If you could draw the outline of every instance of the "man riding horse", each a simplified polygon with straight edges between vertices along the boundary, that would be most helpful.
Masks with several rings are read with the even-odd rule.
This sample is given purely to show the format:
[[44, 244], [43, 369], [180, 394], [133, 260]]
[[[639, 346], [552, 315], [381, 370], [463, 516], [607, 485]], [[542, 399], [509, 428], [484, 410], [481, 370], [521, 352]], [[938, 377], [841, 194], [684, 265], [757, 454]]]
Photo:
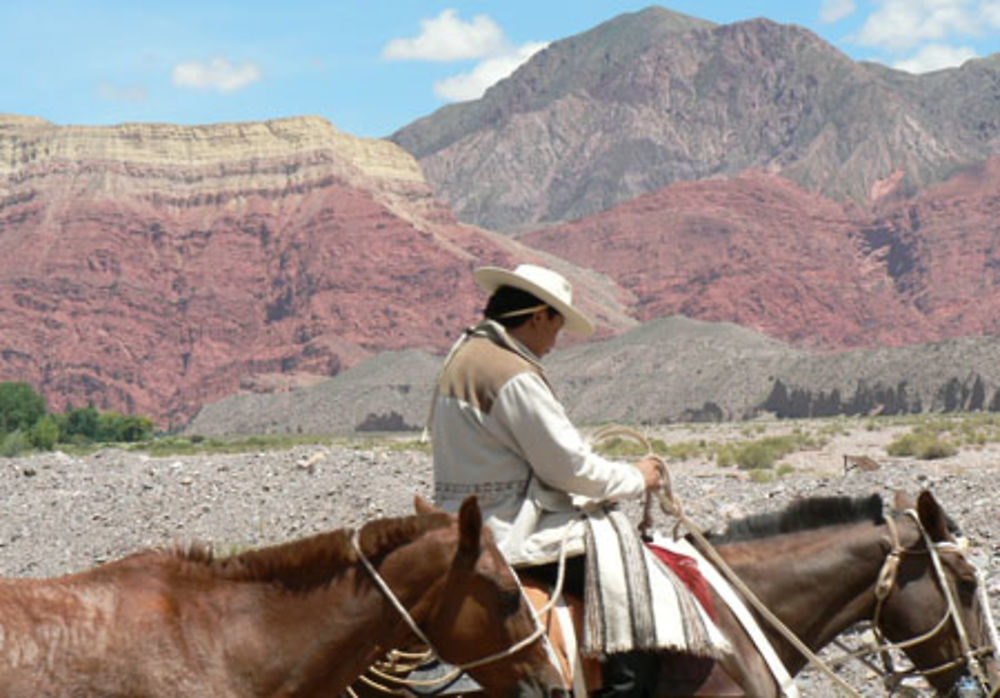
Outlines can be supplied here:
[[[429, 420], [432, 433], [436, 504], [453, 512], [465, 496], [475, 494], [504, 554], [522, 577], [554, 583], [561, 550], [567, 555], [564, 590], [580, 598], [584, 595], [586, 556], [597, 552], [586, 548], [586, 529], [578, 524], [584, 504], [635, 498], [661, 486], [662, 462], [650, 455], [632, 465], [608, 460], [594, 453], [568, 417], [547, 380], [540, 359], [552, 349], [561, 330], [583, 337], [593, 332], [593, 323], [572, 304], [572, 286], [558, 273], [536, 265], [522, 264], [512, 271], [493, 267], [478, 268], [473, 275], [479, 286], [490, 295], [480, 323], [466, 330], [450, 352], [440, 373]], [[604, 696], [652, 696], [660, 663], [653, 651], [609, 652], [604, 665]]]

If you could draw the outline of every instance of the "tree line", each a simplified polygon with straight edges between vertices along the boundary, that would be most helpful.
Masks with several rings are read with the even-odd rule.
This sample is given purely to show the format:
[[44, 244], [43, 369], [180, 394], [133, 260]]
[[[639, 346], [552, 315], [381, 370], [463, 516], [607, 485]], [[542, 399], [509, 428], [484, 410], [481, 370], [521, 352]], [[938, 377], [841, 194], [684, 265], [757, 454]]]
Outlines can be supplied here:
[[71, 408], [61, 413], [50, 413], [44, 398], [26, 382], [0, 382], [0, 455], [9, 456], [31, 449], [52, 450], [60, 443], [83, 445], [98, 442], [131, 442], [147, 440], [153, 435], [154, 423], [150, 418], [137, 415], [127, 415], [112, 411], [99, 411], [92, 404], [82, 408]]

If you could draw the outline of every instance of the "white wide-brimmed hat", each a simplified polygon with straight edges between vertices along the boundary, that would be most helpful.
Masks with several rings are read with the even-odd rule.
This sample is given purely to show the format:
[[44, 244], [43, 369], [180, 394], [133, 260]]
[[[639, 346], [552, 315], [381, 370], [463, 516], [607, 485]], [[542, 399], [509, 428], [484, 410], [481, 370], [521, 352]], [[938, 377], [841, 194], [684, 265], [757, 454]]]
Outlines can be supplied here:
[[594, 326], [590, 319], [572, 305], [572, 286], [561, 274], [546, 268], [531, 264], [522, 264], [512, 271], [496, 267], [482, 267], [474, 271], [474, 277], [478, 285], [491, 295], [502, 286], [510, 286], [530, 293], [559, 312], [565, 320], [564, 328], [567, 333], [578, 335], [590, 335], [594, 330]]

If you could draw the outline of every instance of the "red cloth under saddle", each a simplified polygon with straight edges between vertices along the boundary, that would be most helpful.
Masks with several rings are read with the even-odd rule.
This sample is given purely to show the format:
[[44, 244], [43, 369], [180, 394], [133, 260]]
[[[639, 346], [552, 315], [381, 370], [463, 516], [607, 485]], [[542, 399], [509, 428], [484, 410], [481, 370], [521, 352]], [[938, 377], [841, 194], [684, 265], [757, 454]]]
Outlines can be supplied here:
[[718, 619], [711, 592], [710, 585], [700, 572], [696, 560], [692, 557], [677, 553], [650, 543], [646, 543], [648, 548], [681, 579], [702, 605], [713, 620]]

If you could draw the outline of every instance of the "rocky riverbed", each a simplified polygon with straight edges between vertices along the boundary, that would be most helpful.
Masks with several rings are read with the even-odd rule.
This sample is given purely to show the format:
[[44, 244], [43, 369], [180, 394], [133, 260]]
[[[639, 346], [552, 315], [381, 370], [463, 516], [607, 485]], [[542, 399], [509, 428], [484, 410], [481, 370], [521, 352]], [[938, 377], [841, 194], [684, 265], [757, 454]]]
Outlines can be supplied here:
[[[214, 543], [217, 554], [290, 539], [338, 527], [358, 525], [375, 516], [411, 514], [413, 494], [431, 496], [431, 470], [428, 452], [398, 437], [300, 446], [285, 450], [158, 457], [111, 448], [84, 457], [55, 452], [0, 460], [3, 515], [0, 519], [0, 572], [5, 576], [50, 576], [81, 570], [143, 548], [201, 541]], [[859, 428], [833, 435], [823, 446], [786, 456], [787, 475], [759, 483], [747, 472], [698, 459], [671, 464], [674, 491], [683, 501], [687, 514], [705, 528], [721, 529], [727, 520], [763, 511], [777, 511], [799, 496], [882, 494], [890, 503], [894, 489], [903, 489], [914, 495], [928, 487], [972, 541], [972, 558], [986, 573], [994, 614], [1000, 617], [1000, 516], [996, 484], [1000, 469], [1000, 450], [993, 444], [934, 461], [886, 457], [884, 446], [893, 433]], [[724, 425], [685, 432], [686, 427], [659, 430], [664, 440], [737, 438], [739, 426]], [[797, 679], [806, 696], [836, 695], [822, 680], [806, 672]], [[865, 669], [853, 668], [848, 674], [870, 696], [886, 695]], [[845, 469], [843, 455], [868, 456], [878, 464], [877, 470]], [[661, 515], [656, 523], [666, 531], [673, 523]]]

